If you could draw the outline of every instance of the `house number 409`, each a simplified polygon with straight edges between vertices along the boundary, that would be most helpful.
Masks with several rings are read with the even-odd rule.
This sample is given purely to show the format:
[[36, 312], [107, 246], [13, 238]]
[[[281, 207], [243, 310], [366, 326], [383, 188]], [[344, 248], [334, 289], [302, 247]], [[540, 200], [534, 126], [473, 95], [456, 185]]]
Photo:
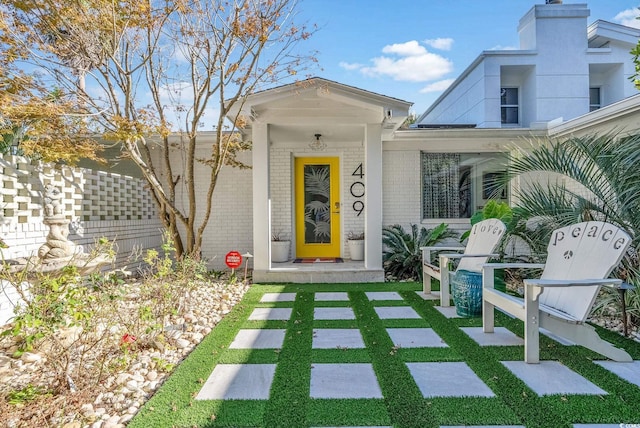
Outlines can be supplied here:
[[[350, 188], [350, 192], [352, 196], [358, 200], [354, 201], [352, 207], [355, 212], [357, 212], [357, 216], [361, 215], [365, 207], [364, 203], [360, 198], [364, 197], [365, 193], [365, 185], [363, 181], [355, 181], [351, 184]], [[357, 168], [353, 171], [352, 176], [358, 177], [361, 180], [362, 180], [364, 176], [362, 163], [360, 163]]]

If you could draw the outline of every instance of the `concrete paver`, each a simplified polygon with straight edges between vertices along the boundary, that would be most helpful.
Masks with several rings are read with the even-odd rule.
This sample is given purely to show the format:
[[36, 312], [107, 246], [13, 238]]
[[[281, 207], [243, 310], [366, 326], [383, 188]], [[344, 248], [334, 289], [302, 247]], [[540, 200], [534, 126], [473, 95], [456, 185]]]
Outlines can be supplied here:
[[291, 302], [295, 301], [296, 297], [296, 293], [265, 293], [260, 300], [261, 303], [282, 302]]
[[241, 329], [238, 333], [229, 347], [231, 349], [277, 349], [281, 348], [285, 338], [286, 330], [282, 329]]
[[315, 301], [349, 301], [348, 293], [344, 292], [317, 292], [314, 297]]
[[255, 308], [248, 318], [250, 320], [289, 320], [291, 316], [292, 312], [292, 308]]
[[315, 349], [345, 349], [366, 348], [359, 329], [315, 329], [313, 332], [313, 342], [312, 347]]
[[504, 361], [500, 362], [517, 377], [527, 384], [535, 393], [541, 396], [559, 394], [568, 395], [572, 394], [593, 395], [605, 395], [608, 393], [583, 377], [557, 361], [542, 361], [538, 364], [528, 364], [523, 361]]
[[414, 309], [408, 306], [391, 306], [387, 307], [373, 307], [378, 316], [382, 319], [420, 319], [421, 317]]
[[440, 306], [435, 306], [436, 311], [437, 310], [447, 318], [463, 318], [457, 314], [455, 306], [450, 306], [446, 307]]
[[460, 329], [481, 346], [520, 346], [524, 345], [524, 340], [509, 330], [503, 327], [494, 327], [494, 333], [484, 333], [481, 327], [463, 327]]
[[496, 396], [491, 390], [469, 367], [465, 362], [419, 362], [417, 363], [406, 363], [417, 385], [425, 398], [436, 397], [466, 397], [470, 396], [479, 397], [491, 397]]
[[267, 400], [269, 397], [269, 392], [276, 368], [276, 364], [218, 364], [213, 370], [209, 377], [196, 397], [196, 400], [255, 399], [260, 399]]
[[431, 328], [387, 328], [387, 331], [394, 345], [404, 348], [437, 347], [449, 347]]
[[393, 301], [403, 300], [403, 299], [398, 292], [366, 292], [365, 294], [370, 301], [382, 300]]
[[382, 393], [375, 374], [372, 365], [367, 363], [333, 364], [317, 364], [313, 363], [311, 371], [310, 394], [311, 398], [340, 399], [375, 398], [383, 398]]
[[314, 319], [319, 320], [351, 320], [355, 319], [355, 315], [352, 308], [342, 307], [324, 307], [320, 308], [314, 308]]
[[606, 360], [608, 361], [594, 361], [595, 364], [597, 364], [610, 371], [627, 381], [640, 387], [640, 361], [626, 362], [616, 362]]

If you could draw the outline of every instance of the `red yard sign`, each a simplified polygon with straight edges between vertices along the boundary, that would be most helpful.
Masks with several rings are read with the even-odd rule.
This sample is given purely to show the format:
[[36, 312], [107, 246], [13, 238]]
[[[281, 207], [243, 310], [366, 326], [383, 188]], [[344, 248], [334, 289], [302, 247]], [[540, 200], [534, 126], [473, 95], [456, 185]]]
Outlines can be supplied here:
[[242, 256], [239, 252], [235, 251], [231, 251], [225, 255], [225, 262], [228, 267], [232, 269], [235, 269], [241, 266], [242, 262]]

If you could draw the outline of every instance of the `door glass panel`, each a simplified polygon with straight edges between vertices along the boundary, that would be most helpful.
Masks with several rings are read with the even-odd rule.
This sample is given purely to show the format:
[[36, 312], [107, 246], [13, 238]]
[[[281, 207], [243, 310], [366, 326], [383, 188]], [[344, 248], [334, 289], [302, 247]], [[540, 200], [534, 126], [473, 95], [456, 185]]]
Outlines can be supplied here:
[[304, 238], [306, 244], [331, 243], [331, 224], [330, 201], [330, 165], [326, 164], [304, 165], [304, 213], [305, 231]]

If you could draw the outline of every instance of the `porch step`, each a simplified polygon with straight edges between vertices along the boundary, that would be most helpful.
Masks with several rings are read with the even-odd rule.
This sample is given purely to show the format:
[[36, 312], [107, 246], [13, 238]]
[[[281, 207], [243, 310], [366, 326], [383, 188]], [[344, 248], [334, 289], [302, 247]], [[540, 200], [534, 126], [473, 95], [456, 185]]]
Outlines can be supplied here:
[[384, 282], [384, 271], [381, 269], [343, 269], [337, 270], [317, 269], [297, 269], [289, 267], [285, 268], [277, 268], [266, 271], [253, 270], [253, 283], [270, 283], [274, 282], [293, 283], [357, 283]]

